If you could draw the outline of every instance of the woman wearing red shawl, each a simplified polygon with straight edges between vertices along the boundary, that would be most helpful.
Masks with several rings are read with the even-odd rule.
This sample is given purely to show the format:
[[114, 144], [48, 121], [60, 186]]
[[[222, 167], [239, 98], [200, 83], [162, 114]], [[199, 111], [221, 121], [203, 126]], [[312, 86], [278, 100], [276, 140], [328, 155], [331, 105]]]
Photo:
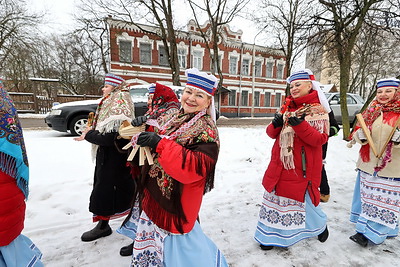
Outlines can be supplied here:
[[[157, 83], [149, 84], [148, 91], [149, 89], [148, 104], [148, 111], [143, 116], [139, 116], [132, 120], [132, 125], [136, 127], [140, 126], [148, 120], [156, 120], [159, 116], [164, 116], [171, 113], [175, 113], [179, 111], [180, 104], [176, 94], [170, 87]], [[121, 227], [117, 229], [117, 232], [126, 236], [134, 240], [136, 236], [135, 215], [138, 208], [138, 202], [135, 202], [130, 213], [123, 223]], [[133, 248], [134, 242], [121, 248], [120, 253], [121, 256], [131, 256], [133, 252]], [[131, 172], [133, 177], [136, 178], [140, 175], [140, 169], [138, 163], [131, 164], [132, 171]], [[154, 125], [146, 125], [146, 131], [153, 132], [154, 130]], [[135, 157], [134, 162], [138, 161], [138, 157]]]
[[320, 198], [319, 188], [322, 168], [322, 145], [327, 142], [329, 131], [329, 115], [330, 109], [326, 99], [311, 71], [306, 69], [294, 73], [286, 80], [290, 85], [290, 94], [282, 107], [266, 130], [268, 136], [275, 140], [272, 150], [270, 163], [264, 175], [262, 183], [265, 189], [263, 200], [259, 215], [259, 219], [255, 235], [255, 239], [263, 250], [269, 250], [276, 246], [283, 247], [288, 247], [303, 239], [318, 236], [319, 242], [325, 242], [328, 237], [328, 231], [326, 223], [326, 215], [319, 206]]
[[154, 126], [154, 132], [143, 132], [132, 138], [132, 145], [149, 146], [154, 151], [154, 164], [142, 166], [142, 175], [137, 182], [139, 206], [132, 214], [130, 225], [136, 233], [134, 242], [131, 266], [163, 266], [170, 267], [205, 266], [209, 267], [218, 266], [227, 266], [226, 260], [218, 248], [203, 232], [197, 220], [202, 202], [203, 194], [213, 189], [215, 168], [219, 152], [219, 139], [218, 132], [215, 122], [215, 111], [213, 97], [217, 83], [216, 77], [194, 69], [186, 70], [187, 82], [181, 98], [181, 110], [160, 116], [155, 120], [145, 122]]
[[356, 223], [356, 234], [349, 238], [363, 247], [367, 246], [369, 241], [375, 244], [381, 244], [388, 237], [394, 237], [398, 235], [399, 230], [398, 226], [400, 206], [400, 196], [399, 192], [400, 184], [400, 132], [398, 128], [393, 129], [396, 123], [400, 118], [400, 94], [399, 89], [400, 81], [394, 78], [378, 80], [377, 85], [377, 90], [376, 97], [362, 114], [364, 120], [371, 135], [372, 141], [378, 153], [384, 152], [381, 157], [375, 155], [372, 150], [362, 129], [357, 125], [352, 139], [361, 144], [360, 155], [357, 164], [358, 173], [354, 191], [353, 198], [350, 221]]
[[0, 129], [1, 127], [0, 136], [0, 266], [13, 267], [19, 267], [32, 266], [36, 267], [43, 266], [41, 259], [42, 254], [32, 241], [27, 237], [21, 233], [24, 227], [25, 211], [26, 207], [25, 200], [27, 199], [29, 191], [28, 185], [29, 179], [29, 169], [27, 156], [22, 131], [15, 106], [4, 88], [0, 78]]

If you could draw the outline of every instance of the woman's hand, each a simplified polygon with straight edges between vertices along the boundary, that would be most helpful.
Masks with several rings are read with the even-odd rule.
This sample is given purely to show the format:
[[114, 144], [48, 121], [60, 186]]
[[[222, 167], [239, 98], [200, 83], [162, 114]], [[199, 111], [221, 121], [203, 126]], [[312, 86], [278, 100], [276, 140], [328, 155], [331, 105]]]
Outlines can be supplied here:
[[158, 144], [161, 139], [161, 137], [157, 134], [153, 132], [141, 132], [136, 143], [141, 146], [146, 146], [150, 147], [154, 149], [156, 148]]
[[294, 126], [296, 126], [303, 122], [306, 115], [305, 113], [299, 118], [296, 116], [289, 117], [288, 120], [289, 125]]
[[76, 141], [81, 141], [85, 140], [86, 133], [91, 130], [90, 128], [92, 127], [86, 127], [85, 129], [79, 137], [72, 138]]
[[139, 116], [135, 118], [134, 118], [131, 123], [131, 125], [135, 127], [140, 126], [146, 122], [147, 121], [147, 117], [145, 116]]
[[275, 128], [282, 127], [283, 125], [283, 118], [282, 114], [276, 113], [275, 112], [274, 119], [273, 118], [272, 123], [274, 127]]

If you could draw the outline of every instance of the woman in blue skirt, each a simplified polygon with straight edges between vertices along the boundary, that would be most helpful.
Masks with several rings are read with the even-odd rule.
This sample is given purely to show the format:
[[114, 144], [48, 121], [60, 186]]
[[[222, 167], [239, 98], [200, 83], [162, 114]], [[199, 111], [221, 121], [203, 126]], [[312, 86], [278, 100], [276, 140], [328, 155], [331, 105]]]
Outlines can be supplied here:
[[[370, 134], [370, 139], [366, 137], [367, 135], [358, 124], [355, 128], [355, 133], [352, 139], [361, 144], [360, 155], [357, 164], [358, 172], [354, 192], [350, 220], [356, 224], [356, 234], [349, 236], [351, 240], [357, 243], [362, 247], [366, 247], [370, 241], [374, 244], [382, 244], [386, 238], [397, 236], [399, 231], [398, 227], [400, 206], [400, 133], [399, 129], [400, 117], [400, 94], [399, 90], [400, 80], [393, 78], [378, 80], [376, 87], [377, 88], [376, 97], [362, 114], [364, 120]], [[375, 148], [375, 153], [372, 149], [371, 142]]]
[[25, 267], [30, 266], [39, 267], [44, 265], [41, 262], [42, 254], [29, 238], [21, 234], [24, 227], [25, 212], [26, 206], [25, 201], [29, 192], [28, 186], [29, 178], [29, 172], [28, 161], [22, 131], [15, 106], [4, 88], [1, 79], [0, 80], [0, 162], [0, 267]]
[[[215, 122], [216, 117], [213, 97], [217, 83], [216, 77], [194, 69], [186, 69], [187, 82], [181, 98], [181, 106], [180, 110], [160, 116], [155, 120], [143, 120], [154, 127], [154, 132], [143, 132], [132, 138], [133, 145], [149, 146], [154, 154], [154, 164], [142, 166], [142, 176], [137, 182], [138, 193], [137, 204], [133, 209], [129, 220], [119, 231], [134, 238], [132, 260], [131, 266], [202, 267], [227, 266], [225, 258], [213, 242], [203, 233], [198, 220], [203, 194], [213, 189], [215, 168], [219, 152], [219, 139], [218, 132]], [[131, 123], [137, 125], [135, 119]]]
[[290, 85], [290, 91], [291, 95], [287, 97], [284, 104], [266, 129], [267, 135], [275, 140], [272, 150], [270, 163], [264, 175], [262, 184], [265, 189], [255, 235], [255, 239], [263, 250], [269, 250], [275, 247], [288, 247], [306, 238], [317, 237], [320, 242], [325, 242], [328, 237], [328, 229], [326, 223], [326, 216], [320, 207], [320, 194], [319, 190], [322, 166], [322, 145], [327, 142], [329, 131], [329, 115], [330, 109], [326, 99], [311, 71], [306, 69], [294, 73], [286, 80]]

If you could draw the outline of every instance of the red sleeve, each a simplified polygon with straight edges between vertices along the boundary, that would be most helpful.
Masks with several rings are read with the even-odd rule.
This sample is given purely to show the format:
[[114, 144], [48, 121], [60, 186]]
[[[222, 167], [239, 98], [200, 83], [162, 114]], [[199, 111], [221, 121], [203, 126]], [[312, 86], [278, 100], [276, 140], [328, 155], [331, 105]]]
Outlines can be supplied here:
[[[206, 168], [199, 172], [197, 166], [215, 166], [216, 160], [204, 153], [197, 151], [190, 150], [175, 142], [166, 138], [162, 138], [158, 144], [156, 150], [159, 155], [158, 159], [165, 172], [172, 177], [183, 184], [189, 184], [206, 178], [207, 172]], [[216, 146], [214, 150], [218, 153], [218, 147], [216, 143], [204, 143], [204, 145]], [[195, 160], [187, 160], [189, 159], [197, 159]]]
[[276, 129], [272, 123], [271, 123], [267, 126], [266, 131], [267, 134], [270, 138], [275, 139], [276, 139], [280, 133], [282, 129], [282, 127], [277, 127]]
[[327, 142], [329, 136], [325, 133], [321, 133], [314, 128], [308, 123], [304, 121], [298, 125], [294, 126], [293, 127], [294, 130], [297, 136], [305, 143], [311, 146], [321, 146]]

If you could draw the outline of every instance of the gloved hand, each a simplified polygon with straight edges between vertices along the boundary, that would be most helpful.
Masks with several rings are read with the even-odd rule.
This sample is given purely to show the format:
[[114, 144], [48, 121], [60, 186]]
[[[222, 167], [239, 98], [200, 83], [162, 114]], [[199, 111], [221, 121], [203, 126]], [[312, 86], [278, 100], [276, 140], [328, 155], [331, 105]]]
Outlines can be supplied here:
[[147, 121], [147, 117], [145, 116], [139, 116], [137, 117], [131, 121], [131, 125], [137, 127], [137, 126], [141, 126], [143, 124]]
[[396, 129], [391, 139], [391, 141], [395, 142], [396, 143], [400, 143], [400, 132], [399, 128], [396, 128]]
[[156, 148], [161, 138], [160, 136], [153, 132], [141, 132], [136, 143], [141, 146], [146, 146], [150, 147], [154, 149]]
[[357, 135], [360, 140], [361, 141], [363, 142], [367, 140], [366, 136], [363, 130], [362, 129], [358, 129], [360, 130], [357, 130]]
[[289, 117], [288, 121], [289, 125], [294, 126], [296, 126], [303, 122], [306, 115], [305, 112], [300, 118], [295, 116]]
[[274, 119], [273, 118], [272, 123], [275, 128], [282, 127], [283, 125], [283, 118], [282, 114], [276, 113], [275, 112]]
[[336, 136], [338, 133], [338, 129], [335, 127], [331, 126], [329, 132], [329, 137], [334, 136]]

